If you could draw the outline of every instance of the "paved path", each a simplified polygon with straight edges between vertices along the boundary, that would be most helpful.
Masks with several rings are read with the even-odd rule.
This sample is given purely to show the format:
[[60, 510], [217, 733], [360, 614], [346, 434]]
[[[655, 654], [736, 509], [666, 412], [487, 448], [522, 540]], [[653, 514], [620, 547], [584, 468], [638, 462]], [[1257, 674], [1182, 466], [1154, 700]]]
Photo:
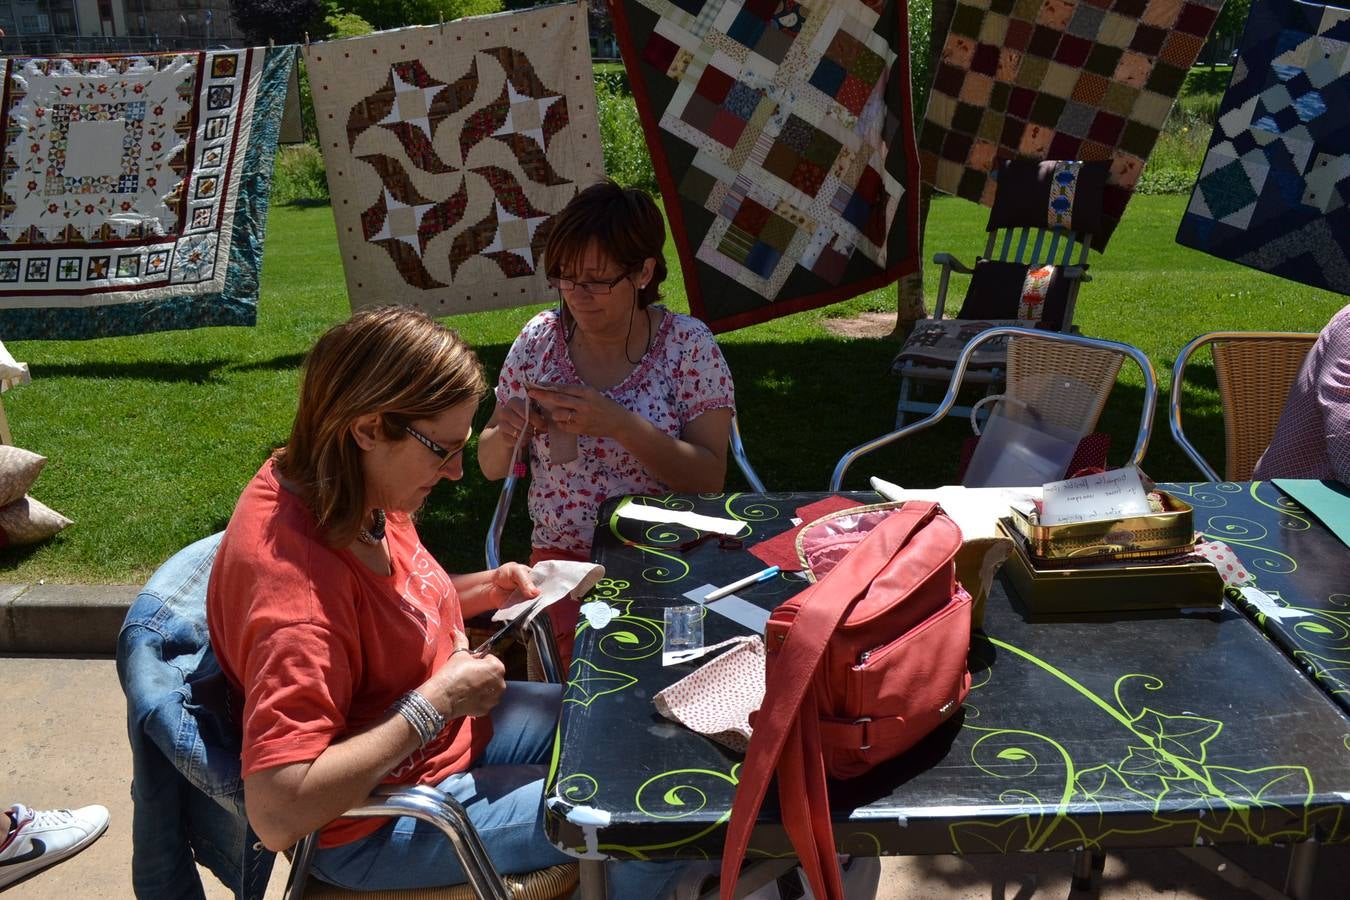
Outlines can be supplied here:
[[[0, 656], [0, 684], [4, 684], [3, 741], [0, 752], [4, 805], [17, 800], [39, 807], [102, 803], [111, 810], [112, 820], [108, 833], [87, 851], [5, 892], [5, 899], [131, 898], [130, 861], [130, 753], [125, 730], [125, 707], [112, 659]], [[1067, 897], [1071, 862], [1067, 854], [1021, 854], [1013, 856], [935, 857], [884, 860], [882, 900], [1023, 900]], [[1210, 900], [1255, 896], [1230, 885], [1172, 851], [1141, 851], [1109, 856], [1100, 896], [1108, 898], [1192, 898]], [[1345, 898], [1350, 877], [1350, 847], [1323, 848], [1316, 897]], [[1286, 853], [1278, 848], [1235, 848], [1227, 852], [1249, 870], [1279, 887]], [[268, 897], [279, 897], [286, 869], [283, 859], [274, 874]], [[211, 900], [232, 896], [207, 874], [207, 893]]]

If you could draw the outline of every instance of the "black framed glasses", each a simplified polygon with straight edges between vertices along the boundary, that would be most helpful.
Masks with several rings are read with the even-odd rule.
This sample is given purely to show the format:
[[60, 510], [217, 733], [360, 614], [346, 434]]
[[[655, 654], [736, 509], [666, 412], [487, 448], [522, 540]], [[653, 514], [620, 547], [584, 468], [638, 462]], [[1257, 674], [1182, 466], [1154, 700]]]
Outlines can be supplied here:
[[598, 296], [609, 295], [616, 285], [631, 275], [632, 271], [626, 271], [611, 280], [582, 281], [554, 276], [547, 276], [547, 283], [555, 290], [564, 291], [580, 290], [592, 296]]
[[428, 449], [440, 459], [439, 469], [443, 470], [452, 463], [454, 459], [462, 454], [465, 448], [462, 446], [457, 450], [452, 451], [442, 446], [410, 425], [403, 425], [404, 430], [412, 437]]

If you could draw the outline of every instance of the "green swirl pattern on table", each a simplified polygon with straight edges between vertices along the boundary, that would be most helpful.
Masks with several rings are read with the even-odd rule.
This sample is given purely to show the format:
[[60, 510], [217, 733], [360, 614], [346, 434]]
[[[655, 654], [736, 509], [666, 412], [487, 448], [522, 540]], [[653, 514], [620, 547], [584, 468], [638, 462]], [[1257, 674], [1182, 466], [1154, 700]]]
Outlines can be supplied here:
[[[1016, 599], [999, 579], [987, 600], [985, 630], [971, 645], [972, 691], [959, 715], [907, 753], [858, 779], [831, 785], [840, 851], [864, 854], [1034, 851], [1296, 841], [1314, 834], [1325, 843], [1350, 840], [1350, 725], [1329, 699], [1240, 613], [1228, 608], [1099, 621], [1031, 622], [1020, 614]], [[725, 583], [761, 564], [744, 550], [708, 542], [683, 552], [675, 548], [703, 536], [692, 529], [617, 519], [612, 506], [602, 512], [596, 555], [609, 574], [586, 599], [608, 603], [617, 612], [602, 628], [580, 624], [547, 807], [546, 828], [556, 844], [619, 858], [699, 858], [719, 856], [742, 759], [713, 742], [659, 717], [650, 696], [692, 670], [692, 666], [661, 667], [662, 608], [682, 602], [685, 584]], [[1283, 623], [1309, 647], [1318, 646], [1325, 685], [1327, 647], [1350, 632], [1346, 593], [1321, 589], [1329, 571], [1346, 571], [1346, 549], [1270, 485], [1181, 485], [1172, 489], [1195, 506], [1197, 528], [1230, 544], [1266, 590], [1310, 615]], [[731, 515], [753, 524], [749, 545], [791, 528], [794, 512], [823, 494], [643, 498], [641, 502], [708, 515]], [[752, 855], [775, 857], [791, 854], [772, 791], [752, 840]], [[751, 597], [768, 609], [802, 589], [801, 583], [777, 578], [758, 587]], [[741, 632], [725, 617], [704, 614], [705, 642], [711, 644]], [[568, 811], [585, 806], [580, 822], [606, 821], [604, 827], [571, 822]]]
[[[1276, 607], [1287, 612], [1272, 616], [1236, 591], [1229, 591], [1230, 600], [1245, 611], [1346, 709], [1350, 711], [1350, 584], [1342, 543], [1301, 506], [1268, 482], [1162, 486], [1194, 506], [1196, 529], [1205, 536], [1228, 543], [1255, 578], [1256, 586], [1273, 599]], [[1331, 562], [1340, 554], [1340, 563]]]

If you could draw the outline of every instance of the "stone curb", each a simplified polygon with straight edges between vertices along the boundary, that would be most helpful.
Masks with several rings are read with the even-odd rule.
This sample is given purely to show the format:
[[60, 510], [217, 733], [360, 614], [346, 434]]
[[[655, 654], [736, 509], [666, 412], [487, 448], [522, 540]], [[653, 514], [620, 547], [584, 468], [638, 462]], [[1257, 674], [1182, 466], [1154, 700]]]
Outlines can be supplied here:
[[0, 583], [0, 653], [45, 653], [71, 655], [111, 655], [115, 652], [118, 633], [127, 611], [140, 589], [140, 585], [112, 584], [107, 585], [37, 584]]

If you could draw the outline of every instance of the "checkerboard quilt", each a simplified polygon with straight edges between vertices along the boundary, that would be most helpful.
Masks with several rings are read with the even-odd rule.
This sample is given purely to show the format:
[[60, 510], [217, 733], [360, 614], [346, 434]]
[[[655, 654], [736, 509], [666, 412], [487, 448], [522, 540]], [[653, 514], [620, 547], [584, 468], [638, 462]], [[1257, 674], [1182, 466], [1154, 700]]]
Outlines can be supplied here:
[[202, 52], [195, 51], [106, 57], [10, 58], [4, 62], [4, 94], [0, 117], [4, 148], [0, 180], [0, 330], [6, 340], [88, 338], [203, 326], [254, 324], [272, 165], [288, 76], [296, 59], [295, 47]]
[[1006, 158], [1110, 160], [1111, 168], [1103, 201], [1104, 228], [1093, 236], [1094, 248], [1102, 251], [1115, 228], [1184, 81], [1222, 7], [1223, 0], [962, 0], [957, 6], [935, 75], [918, 143], [923, 179], [939, 190], [989, 205], [993, 204], [995, 163]]
[[629, 0], [614, 4], [615, 23], [682, 264], [691, 311], [720, 332], [845, 299], [887, 284], [917, 268], [917, 173], [909, 85], [907, 28], [904, 2], [845, 0]]
[[1292, 0], [1258, 0], [1252, 7], [1235, 66], [1197, 182], [1176, 239], [1180, 243], [1241, 264], [1307, 284], [1350, 295], [1350, 9]]
[[437, 316], [545, 302], [555, 298], [544, 277], [542, 253], [552, 218], [578, 191], [604, 175], [584, 4], [564, 4], [521, 12], [463, 19], [446, 25], [402, 29], [304, 48], [352, 308], [383, 303], [411, 304]]

